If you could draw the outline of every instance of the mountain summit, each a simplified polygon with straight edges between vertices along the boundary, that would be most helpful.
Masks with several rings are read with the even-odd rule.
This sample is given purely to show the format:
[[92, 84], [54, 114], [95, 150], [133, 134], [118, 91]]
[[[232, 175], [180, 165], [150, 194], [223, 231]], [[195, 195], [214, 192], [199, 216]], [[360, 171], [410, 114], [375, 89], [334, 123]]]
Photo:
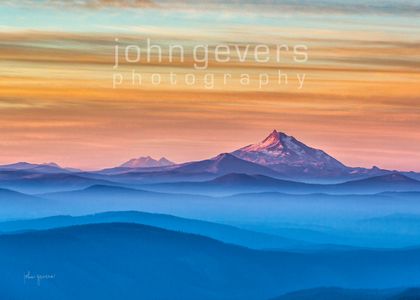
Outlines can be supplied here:
[[323, 151], [318, 149], [312, 148], [304, 144], [293, 137], [281, 132], [274, 130], [271, 134], [262, 141], [258, 143], [249, 145], [231, 153], [236, 157], [265, 166], [282, 173], [291, 176], [298, 175], [306, 175], [311, 178], [313, 174], [320, 177], [335, 175], [340, 175], [348, 172], [349, 168], [334, 158]]
[[156, 160], [149, 156], [145, 157], [143, 157], [132, 159], [125, 163], [120, 166], [120, 167], [131, 168], [144, 168], [161, 167], [174, 165], [174, 163], [163, 157], [158, 160]]

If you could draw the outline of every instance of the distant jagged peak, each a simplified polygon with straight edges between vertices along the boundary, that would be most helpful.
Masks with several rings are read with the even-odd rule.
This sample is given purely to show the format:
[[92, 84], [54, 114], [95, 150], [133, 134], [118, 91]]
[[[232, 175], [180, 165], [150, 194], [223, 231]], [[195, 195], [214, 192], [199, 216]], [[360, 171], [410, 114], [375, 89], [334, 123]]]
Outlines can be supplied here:
[[174, 165], [175, 163], [169, 160], [164, 157], [162, 157], [158, 160], [155, 159], [150, 156], [144, 156], [146, 157], [141, 157], [132, 159], [121, 165], [120, 167], [129, 168], [144, 168], [161, 167]]

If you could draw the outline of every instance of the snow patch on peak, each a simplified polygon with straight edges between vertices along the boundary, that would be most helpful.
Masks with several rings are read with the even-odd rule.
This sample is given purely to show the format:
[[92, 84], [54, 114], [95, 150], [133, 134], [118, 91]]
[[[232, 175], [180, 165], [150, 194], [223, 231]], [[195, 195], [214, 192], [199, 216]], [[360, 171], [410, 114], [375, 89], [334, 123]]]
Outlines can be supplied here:
[[270, 135], [265, 138], [262, 142], [255, 144], [250, 145], [241, 149], [243, 151], [247, 152], [268, 151], [272, 151], [276, 149], [283, 149], [284, 147], [284, 142], [287, 138], [291, 138], [289, 136], [284, 133], [274, 130]]
[[305, 173], [317, 172], [326, 170], [330, 171], [339, 172], [346, 168], [344, 165], [323, 151], [307, 146], [293, 137], [281, 132], [274, 130], [261, 142], [253, 144], [232, 152], [236, 157], [262, 165], [267, 166], [277, 171], [286, 172], [299, 170]]
[[133, 159], [130, 160], [120, 166], [120, 167], [129, 168], [144, 168], [161, 167], [174, 165], [174, 163], [163, 157], [158, 160], [153, 159], [150, 155], [145, 157], [141, 157]]

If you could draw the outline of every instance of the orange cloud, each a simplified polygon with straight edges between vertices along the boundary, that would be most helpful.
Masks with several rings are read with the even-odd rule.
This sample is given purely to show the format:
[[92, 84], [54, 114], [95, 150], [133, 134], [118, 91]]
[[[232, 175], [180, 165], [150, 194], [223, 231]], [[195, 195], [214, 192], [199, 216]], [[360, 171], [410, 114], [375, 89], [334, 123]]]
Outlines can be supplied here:
[[[53, 160], [67, 166], [96, 168], [116, 165], [131, 157], [150, 154], [167, 157], [180, 162], [193, 159], [203, 159], [259, 140], [274, 128], [293, 134], [309, 144], [327, 151], [349, 165], [379, 166], [394, 169], [420, 169], [419, 158], [420, 146], [420, 85], [416, 43], [404, 39], [373, 39], [374, 33], [359, 36], [357, 31], [346, 39], [337, 40], [338, 31], [331, 36], [324, 32], [318, 32], [313, 40], [308, 40], [310, 58], [307, 64], [297, 65], [286, 61], [281, 64], [258, 64], [251, 60], [241, 63], [236, 60], [225, 64], [209, 61], [209, 71], [215, 72], [218, 81], [225, 71], [236, 75], [246, 71], [256, 78], [260, 72], [275, 74], [278, 68], [291, 74], [302, 72], [308, 75], [306, 86], [301, 92], [286, 86], [270, 85], [261, 90], [254, 86], [242, 87], [236, 82], [211, 90], [180, 84], [172, 86], [166, 83], [155, 87], [147, 82], [139, 87], [124, 85], [117, 89], [112, 89], [114, 34], [42, 32], [14, 32], [0, 33], [0, 112], [2, 116], [0, 127], [2, 133], [0, 163], [22, 160], [41, 162]], [[184, 62], [169, 63], [165, 57], [161, 64], [154, 59], [150, 64], [135, 65], [124, 63], [118, 72], [129, 75], [133, 68], [148, 75], [155, 73], [167, 73], [170, 69], [181, 75], [193, 73], [201, 77], [205, 72], [192, 69], [192, 58], [188, 54]], [[274, 41], [270, 31], [265, 35], [258, 31], [258, 37], [249, 30], [248, 36], [241, 34], [235, 41], [235, 34], [229, 34], [225, 41], [234, 43], [261, 40]], [[144, 39], [145, 35], [132, 33], [119, 36], [123, 46]], [[177, 41], [191, 44], [209, 41], [205, 35], [192, 38], [179, 35]], [[300, 40], [300, 34], [293, 38], [278, 36], [282, 42], [294, 43]], [[163, 44], [172, 42], [173, 36], [158, 35]], [[224, 32], [214, 36], [210, 44], [224, 39]]]

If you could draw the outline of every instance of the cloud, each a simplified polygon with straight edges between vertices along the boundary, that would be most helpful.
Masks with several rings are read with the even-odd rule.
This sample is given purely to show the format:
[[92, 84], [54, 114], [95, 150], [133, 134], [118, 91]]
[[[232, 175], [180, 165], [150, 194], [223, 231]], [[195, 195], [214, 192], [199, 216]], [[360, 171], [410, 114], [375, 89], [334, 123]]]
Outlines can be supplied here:
[[308, 14], [344, 14], [358, 15], [362, 14], [385, 15], [420, 15], [420, 3], [416, 0], [407, 0], [403, 1], [391, 0], [384, 0], [380, 1], [370, 0], [355, 0], [351, 1], [337, 0], [321, 0], [317, 1], [309, 0], [239, 0], [232, 1], [218, 0], [205, 0], [201, 1], [191, 0], [85, 0], [33, 0], [11, 1], [2, 1], [8, 5], [19, 6], [41, 6], [58, 7], [98, 9], [105, 8], [157, 8], [164, 10], [175, 10], [195, 12], [206, 11], [216, 11], [226, 14], [230, 12], [239, 12], [244, 15], [251, 14], [278, 15], [291, 13]]
[[13, 1], [6, 1], [6, 4], [14, 6], [37, 6], [60, 7], [64, 7], [98, 9], [111, 7], [124, 8], [149, 8], [157, 6], [152, 0], [39, 0], [24, 0], [17, 4]]
[[321, 0], [317, 1], [309, 0], [238, 0], [234, 1], [212, 0], [197, 1], [193, 0], [176, 1], [172, 0], [155, 0], [160, 6], [166, 8], [191, 9], [195, 10], [206, 9], [226, 12], [226, 10], [238, 11], [242, 13], [251, 12], [269, 14], [275, 15], [287, 13], [318, 14], [332, 13], [333, 14], [354, 14], [358, 15], [362, 14], [395, 15], [416, 15], [420, 14], [420, 4], [415, 0], [407, 0], [403, 1], [391, 0], [384, 0], [380, 1], [370, 0], [355, 0], [351, 1], [345, 0]]
[[[154, 7], [155, 5], [154, 1], [148, 0], [86, 0], [81, 4], [84, 6], [93, 8], [112, 7], [118, 7], [125, 8], [123, 7], [139, 8], [143, 8]], [[65, 1], [68, 2], [81, 2], [79, 1]]]

